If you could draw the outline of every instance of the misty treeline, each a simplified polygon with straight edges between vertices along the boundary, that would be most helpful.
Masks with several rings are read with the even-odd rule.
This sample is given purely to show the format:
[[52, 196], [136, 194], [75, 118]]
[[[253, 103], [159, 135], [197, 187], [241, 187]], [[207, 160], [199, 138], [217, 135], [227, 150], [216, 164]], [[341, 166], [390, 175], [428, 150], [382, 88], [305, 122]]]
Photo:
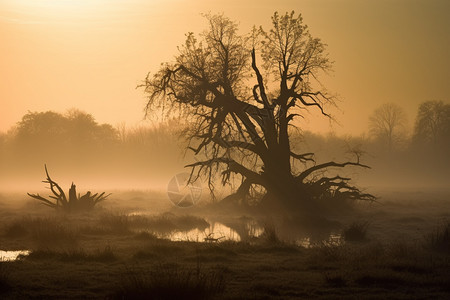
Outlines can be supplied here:
[[409, 119], [403, 107], [392, 103], [385, 103], [376, 108], [368, 118], [367, 124], [361, 124], [363, 128], [367, 128], [366, 132], [358, 136], [338, 136], [331, 134], [324, 136], [311, 133], [306, 133], [303, 138], [307, 145], [311, 145], [311, 149], [323, 149], [316, 152], [318, 157], [329, 159], [354, 153], [360, 153], [366, 163], [373, 168], [360, 177], [365, 186], [432, 187], [447, 187], [450, 176], [450, 104], [442, 101], [432, 100], [421, 103], [413, 120]]
[[169, 120], [155, 126], [142, 126], [127, 128], [124, 124], [113, 126], [109, 124], [99, 124], [92, 115], [73, 108], [65, 113], [59, 113], [51, 111], [43, 112], [29, 112], [14, 126], [8, 132], [0, 134], [1, 172], [1, 182], [14, 181], [18, 184], [33, 180], [38, 183], [44, 174], [44, 164], [47, 164], [50, 173], [57, 180], [61, 178], [66, 181], [86, 182], [90, 181], [92, 187], [96, 185], [123, 188], [128, 187], [152, 188], [152, 185], [165, 184], [168, 176], [172, 176], [182, 170], [184, 153], [180, 151], [179, 139], [176, 134], [178, 126], [176, 122]]
[[[33, 182], [38, 183], [44, 174], [43, 165], [48, 164], [51, 174], [62, 176], [66, 180], [93, 180], [92, 185], [123, 188], [128, 187], [150, 188], [163, 187], [171, 176], [183, 170], [184, 165], [192, 161], [192, 154], [186, 151], [186, 140], [180, 135], [182, 126], [180, 120], [171, 119], [154, 126], [127, 127], [123, 124], [113, 126], [109, 124], [99, 124], [92, 115], [74, 108], [64, 113], [48, 112], [29, 112], [14, 126], [6, 132], [0, 134], [0, 180], [11, 185]], [[359, 136], [338, 136], [332, 133], [323, 135], [306, 131], [293, 131], [292, 146], [294, 150], [297, 146], [307, 150], [315, 151], [319, 163], [323, 161], [350, 158], [358, 151], [372, 170], [356, 170], [354, 176], [365, 186], [384, 185], [446, 185], [450, 176], [450, 105], [441, 101], [426, 101], [419, 106], [413, 128], [408, 129], [406, 115], [403, 108], [390, 103], [384, 104], [374, 111], [363, 126], [368, 128], [367, 132]]]

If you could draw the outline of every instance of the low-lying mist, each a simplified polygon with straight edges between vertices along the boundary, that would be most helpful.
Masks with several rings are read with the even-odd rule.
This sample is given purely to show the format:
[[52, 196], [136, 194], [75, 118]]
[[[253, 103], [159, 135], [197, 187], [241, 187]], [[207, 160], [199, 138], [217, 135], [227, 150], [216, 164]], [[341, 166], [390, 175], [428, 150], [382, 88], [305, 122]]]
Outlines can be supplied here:
[[[54, 112], [28, 113], [9, 131], [0, 135], [0, 191], [41, 191], [44, 187], [41, 181], [45, 179], [44, 164], [46, 164], [52, 178], [65, 188], [73, 182], [82, 190], [123, 189], [165, 190], [168, 182], [176, 174], [190, 171], [183, 166], [196, 160], [191, 152], [186, 150], [187, 143], [181, 133], [180, 121], [172, 120], [162, 123], [157, 126], [127, 128], [123, 126], [114, 127], [108, 124], [98, 124], [92, 115], [76, 110], [72, 110], [64, 114]], [[317, 163], [333, 160], [338, 162], [350, 159], [357, 153], [362, 163], [369, 165], [372, 169], [349, 169], [345, 171], [363, 187], [370, 189], [379, 187], [404, 188], [446, 188], [450, 175], [450, 159], [447, 153], [448, 147], [414, 144], [412, 140], [406, 138], [394, 147], [388, 148], [382, 139], [349, 136], [321, 135], [310, 132], [293, 132], [291, 147], [298, 152], [314, 152]]]

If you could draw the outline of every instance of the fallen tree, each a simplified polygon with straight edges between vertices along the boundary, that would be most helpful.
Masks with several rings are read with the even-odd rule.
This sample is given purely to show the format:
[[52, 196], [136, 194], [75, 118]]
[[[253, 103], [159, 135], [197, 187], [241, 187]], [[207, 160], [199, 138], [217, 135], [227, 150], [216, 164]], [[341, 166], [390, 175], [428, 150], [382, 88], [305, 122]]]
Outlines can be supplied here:
[[72, 183], [70, 188], [68, 192], [68, 198], [61, 187], [53, 180], [51, 178], [45, 164], [46, 179], [42, 182], [49, 184], [49, 188], [53, 195], [48, 195], [49, 198], [45, 198], [37, 194], [26, 193], [31, 197], [37, 200], [42, 204], [52, 208], [58, 210], [66, 212], [73, 212], [88, 211], [93, 209], [95, 205], [105, 200], [110, 194], [105, 195], [105, 192], [92, 194], [89, 190], [85, 195], [77, 195], [75, 183]]

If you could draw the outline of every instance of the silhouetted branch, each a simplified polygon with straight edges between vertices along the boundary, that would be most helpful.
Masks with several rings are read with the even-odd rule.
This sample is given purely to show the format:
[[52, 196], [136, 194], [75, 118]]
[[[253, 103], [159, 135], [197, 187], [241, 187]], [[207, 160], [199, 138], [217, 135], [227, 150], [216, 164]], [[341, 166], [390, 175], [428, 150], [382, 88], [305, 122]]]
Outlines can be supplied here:
[[296, 178], [297, 180], [302, 181], [305, 179], [314, 172], [331, 167], [337, 167], [342, 168], [350, 165], [351, 166], [356, 166], [370, 169], [370, 167], [366, 165], [362, 164], [358, 162], [348, 162], [340, 163], [332, 162], [328, 162], [322, 164], [316, 165], [307, 169], [299, 174]]
[[82, 196], [76, 194], [76, 186], [72, 183], [68, 193], [69, 199], [66, 198], [65, 194], [60, 186], [56, 182], [52, 180], [45, 164], [45, 170], [47, 178], [43, 183], [47, 183], [51, 186], [49, 188], [54, 195], [47, 196], [51, 199], [56, 200], [54, 202], [39, 195], [40, 194], [36, 194], [26, 193], [31, 197], [39, 201], [43, 204], [50, 207], [58, 210], [61, 209], [68, 212], [75, 211], [79, 211], [92, 209], [98, 203], [105, 200], [105, 199], [112, 194], [105, 195], [105, 191], [99, 195], [97, 193], [92, 196], [90, 190]]

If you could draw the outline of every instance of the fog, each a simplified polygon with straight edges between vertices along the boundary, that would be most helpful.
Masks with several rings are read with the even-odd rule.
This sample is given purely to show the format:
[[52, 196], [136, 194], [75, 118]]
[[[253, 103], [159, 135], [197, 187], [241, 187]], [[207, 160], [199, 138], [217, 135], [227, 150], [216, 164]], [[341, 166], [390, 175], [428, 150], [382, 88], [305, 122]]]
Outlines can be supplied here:
[[[152, 126], [130, 127], [98, 123], [91, 114], [74, 109], [64, 112], [29, 112], [11, 128], [0, 136], [0, 190], [27, 192], [44, 189], [44, 185], [41, 181], [45, 179], [44, 164], [46, 164], [52, 178], [66, 188], [73, 182], [82, 190], [116, 190], [120, 189], [165, 190], [170, 179], [176, 174], [191, 171], [184, 166], [196, 161], [192, 151], [187, 150], [187, 139], [181, 134], [184, 126], [180, 120], [172, 120], [156, 123]], [[403, 189], [435, 188], [440, 189], [448, 187], [450, 175], [450, 165], [448, 137], [443, 136], [443, 142], [434, 144], [426, 140], [421, 143], [414, 142], [414, 132], [403, 132], [401, 139], [396, 140], [394, 147], [389, 149], [385, 140], [368, 132], [361, 136], [339, 136], [332, 133], [326, 134], [319, 134], [312, 132], [293, 131], [291, 147], [301, 152], [314, 152], [317, 163], [332, 161], [340, 162], [354, 159], [355, 151], [359, 153], [361, 161], [372, 169], [350, 168], [339, 172], [343, 175], [350, 175], [356, 183], [366, 189], [394, 188]], [[199, 178], [205, 186], [204, 178]]]
[[286, 299], [375, 298], [450, 299], [450, 185], [450, 126], [448, 34], [447, 1], [377, 1], [333, 0], [231, 1], [60, 0], [7, 1], [0, 4], [0, 32], [5, 41], [0, 48], [0, 66], [5, 70], [0, 93], [0, 299]]
[[91, 115], [75, 110], [64, 115], [53, 112], [30, 113], [7, 133], [2, 135], [1, 158], [1, 190], [23, 190], [24, 186], [34, 189], [42, 187], [41, 180], [45, 179], [44, 164], [47, 165], [50, 175], [63, 186], [67, 186], [74, 182], [83, 188], [122, 189], [157, 189], [166, 185], [171, 176], [183, 170], [184, 154], [180, 145], [181, 141], [177, 138], [175, 124], [168, 123], [151, 127], [123, 128], [115, 128], [108, 124], [98, 124]]

